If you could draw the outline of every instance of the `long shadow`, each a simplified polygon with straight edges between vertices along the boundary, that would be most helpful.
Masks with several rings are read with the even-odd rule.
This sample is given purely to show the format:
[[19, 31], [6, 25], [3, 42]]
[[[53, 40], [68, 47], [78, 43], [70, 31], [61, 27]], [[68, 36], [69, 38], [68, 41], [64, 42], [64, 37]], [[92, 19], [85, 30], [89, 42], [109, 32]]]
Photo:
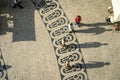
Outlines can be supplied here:
[[103, 45], [108, 45], [108, 43], [104, 43], [96, 42], [85, 42], [87, 43], [80, 44], [80, 48], [95, 48], [99, 47]]
[[6, 0], [3, 2], [7, 5], [6, 6], [2, 6], [1, 9], [1, 15], [3, 15], [1, 19], [2, 21], [1, 26], [0, 35], [4, 35], [8, 32], [12, 32], [13, 34], [13, 42], [20, 41], [36, 41], [35, 30], [35, 18], [34, 14], [35, 8], [32, 6], [30, 5], [34, 5], [30, 2], [32, 1], [25, 0], [23, 4], [24, 8], [25, 7], [24, 9], [14, 8], [14, 9], [10, 7], [10, 2]]
[[99, 68], [110, 65], [110, 63], [108, 62], [101, 62], [89, 61], [91, 63], [86, 63], [85, 66], [82, 66], [88, 68], [86, 69], [98, 68]]
[[[61, 49], [63, 52], [63, 53], [67, 51], [68, 50], [72, 51], [70, 50], [76, 50], [77, 48], [81, 49], [79, 48], [96, 48], [104, 45], [108, 45], [108, 43], [104, 43], [96, 42], [85, 42], [87, 43], [79, 44], [74, 44], [74, 43], [67, 45], [65, 45], [65, 47]], [[81, 52], [81, 51], [80, 50], [80, 52]]]
[[82, 68], [91, 69], [95, 68], [99, 68], [110, 65], [110, 63], [108, 62], [101, 62], [89, 61], [91, 63], [81, 64], [80, 63], [72, 64], [73, 65], [68, 64], [69, 66], [68, 65], [68, 70], [72, 70], [77, 71], [81, 70]]
[[94, 27], [105, 26], [112, 25], [107, 23], [107, 22], [96, 22], [98, 23], [93, 23], [89, 24], [81, 23], [81, 27], [82, 26]]
[[88, 26], [90, 28], [83, 30], [76, 30], [77, 33], [93, 33], [93, 35], [95, 35], [103, 33], [106, 31], [112, 31], [112, 29], [106, 29], [102, 27], [99, 26], [107, 26], [108, 24], [104, 22], [103, 23], [99, 23], [87, 24], [81, 23], [81, 27], [84, 26]]
[[13, 66], [7, 65], [1, 65], [0, 67], [0, 71], [3, 71], [11, 68]]
[[100, 27], [91, 27], [93, 28], [89, 28], [84, 30], [76, 30], [77, 33], [93, 33], [93, 35], [97, 35], [105, 32], [106, 31], [112, 31], [112, 29], [107, 29]]

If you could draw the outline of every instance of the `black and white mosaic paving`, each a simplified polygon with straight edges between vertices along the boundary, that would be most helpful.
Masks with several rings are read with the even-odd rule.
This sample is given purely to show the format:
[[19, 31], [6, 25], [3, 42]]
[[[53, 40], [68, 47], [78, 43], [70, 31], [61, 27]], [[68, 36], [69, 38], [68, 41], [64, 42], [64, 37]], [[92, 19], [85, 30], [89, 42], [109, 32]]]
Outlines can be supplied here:
[[7, 72], [4, 60], [3, 58], [1, 48], [0, 51], [0, 80], [8, 80]]
[[[78, 45], [79, 44], [76, 37], [74, 33], [70, 33], [66, 32], [68, 31], [68, 26], [67, 28], [69, 21], [62, 8], [61, 7], [61, 6], [58, 1], [59, 0], [50, 0], [52, 1], [48, 1], [44, 3], [43, 4], [45, 5], [43, 5], [38, 8], [38, 6], [36, 7], [46, 27], [50, 35], [52, 43], [53, 43], [53, 48], [54, 46], [55, 53], [57, 60], [61, 76], [61, 80], [88, 80], [88, 76], [86, 70], [85, 65], [80, 48]], [[67, 46], [67, 48], [65, 47], [61, 47], [61, 43], [63, 37], [64, 38]], [[74, 67], [69, 68], [71, 69], [65, 68], [66, 61], [67, 62], [68, 62], [69, 60], [70, 64]], [[40, 1], [40, 6], [42, 3]]]

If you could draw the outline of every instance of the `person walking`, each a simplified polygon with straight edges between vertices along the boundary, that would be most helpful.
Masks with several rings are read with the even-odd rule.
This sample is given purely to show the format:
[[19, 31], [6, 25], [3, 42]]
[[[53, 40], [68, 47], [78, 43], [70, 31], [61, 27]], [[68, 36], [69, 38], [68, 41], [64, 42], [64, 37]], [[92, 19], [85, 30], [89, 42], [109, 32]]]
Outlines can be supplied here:
[[61, 46], [64, 47], [66, 46], [65, 42], [65, 38], [63, 37], [61, 42]]
[[25, 8], [21, 5], [22, 1], [23, 0], [10, 0], [12, 8], [16, 8], [17, 6], [21, 9]]
[[68, 28], [69, 32], [74, 32], [73, 23], [69, 23], [71, 24], [68, 24]]
[[15, 2], [16, 4], [16, 0], [10, 0], [11, 7], [14, 8], [16, 7]]
[[70, 70], [72, 67], [70, 63], [70, 61], [67, 61], [65, 65], [65, 68], [68, 70]]
[[82, 21], [81, 16], [79, 16], [79, 15], [75, 17], [75, 24], [79, 26], [80, 28], [80, 22]]

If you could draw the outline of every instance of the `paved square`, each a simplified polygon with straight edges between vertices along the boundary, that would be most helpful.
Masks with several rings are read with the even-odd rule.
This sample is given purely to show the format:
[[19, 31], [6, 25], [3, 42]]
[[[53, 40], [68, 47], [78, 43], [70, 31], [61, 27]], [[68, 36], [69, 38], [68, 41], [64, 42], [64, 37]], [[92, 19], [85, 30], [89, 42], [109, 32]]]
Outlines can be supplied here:
[[[47, 7], [45, 6], [37, 10], [30, 0], [24, 0], [23, 6], [26, 8], [22, 9], [18, 9], [20, 8], [12, 9], [10, 5], [7, 0], [2, 0], [0, 3], [0, 58], [0, 80], [120, 80], [120, 71], [119, 73], [120, 67], [120, 51], [119, 46], [120, 38], [120, 32], [113, 31], [114, 27], [112, 25], [108, 25], [105, 21], [105, 18], [110, 15], [107, 11], [108, 6], [111, 6], [111, 0], [98, 0], [100, 1], [92, 0], [57, 0], [52, 0], [52, 2], [46, 3]], [[74, 35], [74, 33], [66, 33], [67, 29], [67, 25], [70, 21], [74, 23], [74, 19], [76, 15], [81, 15], [82, 19], [81, 27], [74, 26], [76, 31]], [[60, 45], [62, 36], [66, 38], [66, 43], [69, 47], [65, 50]], [[65, 61], [71, 61], [70, 64], [77, 67], [70, 70], [65, 69]], [[80, 47], [81, 52], [77, 51]], [[80, 64], [76, 66], [76, 63]]]

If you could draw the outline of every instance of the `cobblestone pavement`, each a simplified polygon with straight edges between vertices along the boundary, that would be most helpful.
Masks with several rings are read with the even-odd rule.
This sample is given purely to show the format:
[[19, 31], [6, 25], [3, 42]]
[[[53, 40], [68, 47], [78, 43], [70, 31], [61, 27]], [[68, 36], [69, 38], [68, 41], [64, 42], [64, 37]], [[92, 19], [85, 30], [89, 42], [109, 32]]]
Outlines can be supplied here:
[[[44, 4], [39, 8], [34, 6], [30, 0], [25, 0], [23, 4], [24, 9], [20, 9], [18, 8], [14, 9], [10, 8], [7, 0], [3, 0], [5, 1], [0, 1], [0, 23], [1, 21], [0, 31], [0, 80], [57, 80], [120, 80], [119, 73], [120, 65], [119, 61], [120, 56], [119, 43], [120, 41], [119, 36], [120, 36], [119, 32], [113, 31], [113, 27], [105, 23], [105, 17], [111, 15], [107, 13], [107, 7], [111, 5], [111, 2], [108, 0], [98, 0], [100, 1], [92, 0], [53, 0]], [[81, 27], [74, 26], [76, 33], [70, 33], [66, 32], [67, 30], [67, 24], [70, 22], [74, 22], [74, 18], [78, 14], [82, 16], [82, 22]], [[62, 48], [60, 44], [63, 37], [64, 37], [68, 48]], [[65, 66], [66, 61], [70, 61], [70, 63], [73, 67], [70, 69], [66, 69]]]
[[80, 15], [82, 16], [82, 23], [84, 23], [80, 28], [76, 26], [75, 26], [77, 38], [80, 44], [84, 60], [86, 65], [87, 71], [89, 78], [89, 80], [119, 80], [120, 78], [120, 71], [119, 73], [120, 65], [120, 58], [120, 50], [117, 48], [119, 48], [120, 36], [120, 32], [115, 32], [113, 29], [115, 28], [110, 25], [107, 25], [105, 22], [105, 18], [110, 15], [107, 11], [108, 6], [111, 6], [111, 4], [110, 0], [98, 0], [100, 1], [92, 0], [73, 0], [75, 1], [68, 0], [64, 1], [60, 0], [61, 6], [62, 4], [63, 9], [70, 20], [71, 21], [73, 22], [74, 21], [74, 17], [79, 14]]

